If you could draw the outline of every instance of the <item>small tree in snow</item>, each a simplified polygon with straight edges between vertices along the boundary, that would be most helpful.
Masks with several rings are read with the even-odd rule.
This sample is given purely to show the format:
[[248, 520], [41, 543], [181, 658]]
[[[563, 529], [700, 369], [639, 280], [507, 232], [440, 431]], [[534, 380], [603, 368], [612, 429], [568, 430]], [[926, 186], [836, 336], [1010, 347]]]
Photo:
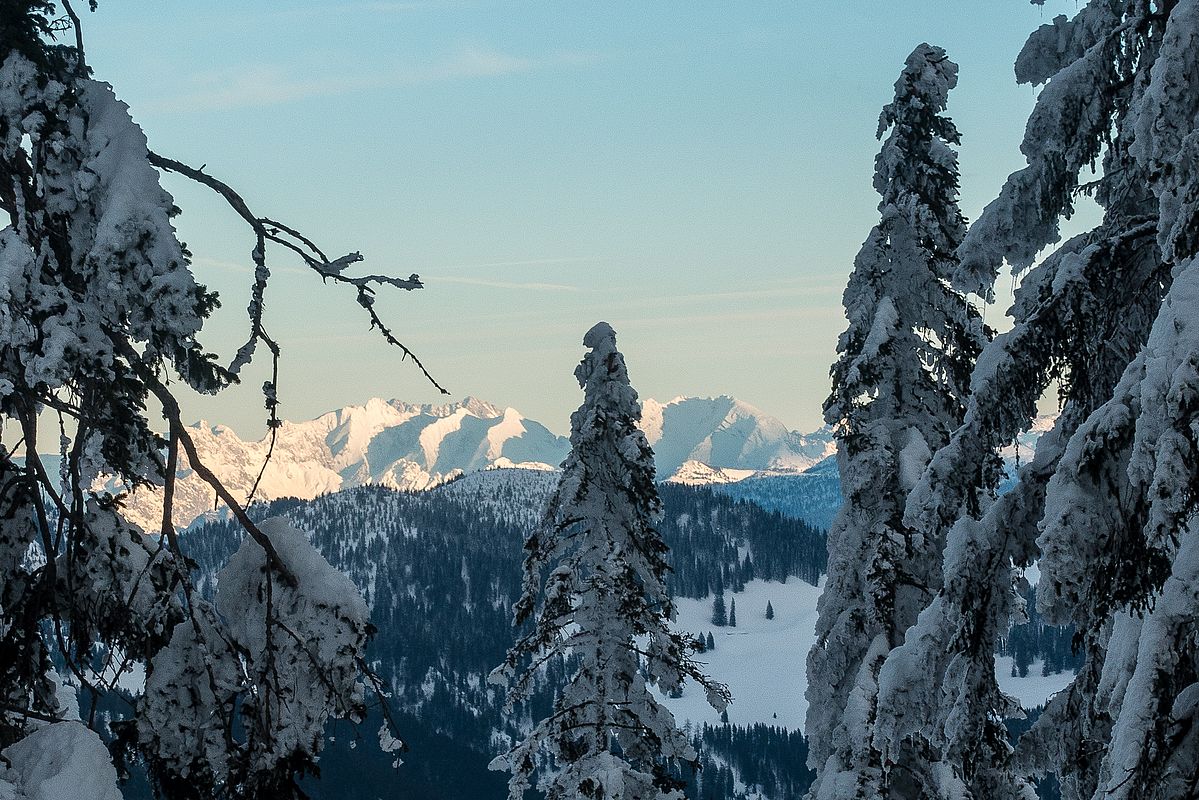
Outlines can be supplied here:
[[736, 609], [735, 596], [731, 601], [728, 618], [728, 623], [729, 627], [736, 627], [737, 624], [736, 619]]
[[900, 644], [919, 611], [940, 586], [941, 540], [914, 533], [903, 520], [904, 499], [935, 449], [944, 444], [962, 417], [970, 368], [986, 337], [977, 309], [947, 284], [957, 265], [954, 253], [966, 230], [957, 202], [956, 127], [943, 113], [958, 70], [942, 49], [924, 44], [912, 51], [895, 86], [895, 99], [881, 111], [879, 135], [888, 134], [876, 161], [875, 187], [881, 195], [881, 219], [859, 251], [843, 300], [850, 325], [839, 340], [833, 390], [824, 412], [838, 439], [838, 462], [845, 501], [829, 533], [829, 576], [818, 606], [817, 642], [808, 656], [808, 711], [805, 729], [810, 741], [809, 765], [819, 773], [811, 795], [819, 799], [884, 797], [889, 776], [871, 739], [878, 671], [888, 651]]
[[773, 620], [775, 616], [774, 610], [770, 601], [768, 601], [765, 610], [765, 618], [768, 620]]
[[550, 800], [585, 798], [656, 800], [682, 797], [681, 786], [669, 773], [672, 766], [696, 763], [696, 753], [668, 710], [656, 701], [649, 688], [651, 684], [670, 694], [688, 677], [702, 685], [712, 706], [722, 710], [730, 700], [726, 688], [705, 677], [692, 659], [690, 639], [670, 629], [675, 610], [665, 586], [667, 548], [653, 526], [662, 509], [655, 482], [652, 451], [638, 426], [641, 411], [610, 325], [600, 322], [584, 336], [584, 345], [591, 349], [574, 372], [586, 397], [571, 419], [571, 449], [543, 526], [526, 540], [524, 591], [514, 610], [517, 625], [532, 619], [533, 630], [519, 639], [491, 680], [510, 685], [509, 706], [525, 698], [546, 661], [571, 654], [580, 664], [558, 696], [552, 715], [536, 722], [527, 738], [493, 761], [491, 768], [511, 771], [510, 798], [522, 798], [538, 768], [543, 772], [539, 786]]
[[728, 625], [728, 618], [726, 606], [724, 600], [723, 593], [717, 593], [714, 598], [711, 619], [712, 624], [721, 627]]

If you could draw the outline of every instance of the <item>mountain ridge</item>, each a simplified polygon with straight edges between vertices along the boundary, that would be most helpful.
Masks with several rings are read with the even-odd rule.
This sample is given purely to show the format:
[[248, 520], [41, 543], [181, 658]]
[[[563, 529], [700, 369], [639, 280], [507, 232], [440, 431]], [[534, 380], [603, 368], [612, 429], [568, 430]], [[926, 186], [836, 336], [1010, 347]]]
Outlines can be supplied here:
[[[496, 468], [556, 469], [569, 451], [569, 440], [513, 409], [468, 396], [459, 401], [442, 404], [414, 404], [395, 399], [372, 398], [360, 405], [349, 405], [303, 421], [283, 420], [276, 432], [273, 449], [269, 435], [257, 441], [243, 440], [231, 427], [203, 419], [187, 427], [204, 462], [239, 500], [247, 500], [253, 486], [255, 501], [293, 497], [307, 499], [359, 485], [377, 485], [414, 492], [435, 487], [462, 474]], [[772, 415], [727, 395], [712, 397], [677, 397], [664, 403], [648, 398], [643, 403], [643, 428], [656, 454], [659, 479], [694, 485], [734, 481], [765, 471], [793, 474], [817, 464], [836, 448], [827, 428], [808, 435], [792, 431]], [[174, 503], [177, 524], [184, 528], [194, 520], [218, 509], [213, 492], [183, 459], [177, 474]], [[127, 518], [147, 529], [157, 529], [161, 520], [161, 496], [157, 490], [139, 489], [126, 498], [123, 508]], [[112, 483], [104, 487], [115, 494], [124, 488]]]

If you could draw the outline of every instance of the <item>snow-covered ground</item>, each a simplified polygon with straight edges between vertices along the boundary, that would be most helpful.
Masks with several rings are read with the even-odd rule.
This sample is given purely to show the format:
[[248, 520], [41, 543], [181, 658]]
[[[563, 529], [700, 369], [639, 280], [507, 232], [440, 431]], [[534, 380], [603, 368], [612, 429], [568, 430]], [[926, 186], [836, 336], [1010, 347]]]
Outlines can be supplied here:
[[1006, 693], [1018, 699], [1025, 708], [1034, 708], [1045, 703], [1052, 695], [1067, 687], [1075, 676], [1071, 671], [1042, 676], [1042, 661], [1036, 661], [1029, 666], [1028, 677], [1022, 678], [1011, 676], [1013, 658], [1006, 656], [996, 658], [996, 675], [1000, 688]]
[[[816, 605], [821, 589], [793, 577], [785, 584], [757, 579], [746, 584], [744, 592], [725, 594], [726, 606], [736, 599], [737, 627], [717, 627], [711, 623], [713, 598], [676, 600], [678, 610], [677, 629], [698, 635], [712, 632], [716, 649], [696, 656], [707, 665], [708, 675], [729, 685], [734, 701], [727, 711], [730, 723], [744, 725], [759, 722], [801, 731], [806, 713], [806, 655], [815, 640]], [[1042, 677], [1040, 661], [1030, 665], [1028, 678], [1011, 678], [1012, 658], [998, 657], [995, 670], [1001, 688], [1029, 709], [1042, 704], [1053, 694], [1067, 686], [1074, 676], [1068, 672]], [[665, 702], [679, 722], [719, 723], [719, 715], [706, 702], [702, 691], [689, 684], [680, 698], [665, 698]], [[768, 600], [774, 609], [774, 620], [766, 620], [764, 611]]]
[[[737, 627], [716, 627], [711, 622], [713, 598], [678, 600], [678, 629], [696, 634], [712, 632], [716, 648], [697, 657], [706, 663], [708, 674], [729, 686], [735, 700], [728, 710], [729, 721], [736, 724], [762, 722], [800, 730], [807, 710], [804, 695], [806, 687], [805, 664], [807, 652], [815, 638], [816, 602], [821, 589], [792, 577], [785, 584], [757, 579], [747, 583], [743, 592], [725, 595], [726, 604], [736, 599]], [[701, 690], [689, 684], [680, 698], [667, 698], [666, 702], [680, 724], [684, 721], [718, 723], [720, 715], [707, 705]], [[767, 620], [764, 613], [768, 600], [774, 609], [774, 620]]]

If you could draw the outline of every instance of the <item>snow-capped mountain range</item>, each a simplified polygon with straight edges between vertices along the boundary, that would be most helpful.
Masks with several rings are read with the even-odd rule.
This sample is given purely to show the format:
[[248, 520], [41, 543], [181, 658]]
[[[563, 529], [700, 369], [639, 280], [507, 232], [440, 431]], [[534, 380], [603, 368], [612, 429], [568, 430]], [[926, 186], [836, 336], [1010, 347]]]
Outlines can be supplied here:
[[[446, 405], [415, 405], [396, 400], [372, 399], [360, 406], [349, 406], [303, 422], [284, 421], [253, 499], [262, 500], [292, 497], [306, 499], [358, 485], [373, 484], [404, 490], [426, 490], [464, 473], [507, 467], [548, 470], [556, 468], [570, 449], [568, 440], [516, 411], [470, 397]], [[665, 403], [645, 400], [642, 425], [656, 454], [659, 476], [679, 483], [704, 484], [734, 482], [762, 472], [797, 473], [821, 461], [836, 449], [827, 429], [806, 436], [790, 430], [779, 420], [743, 402], [726, 396], [713, 398], [676, 398]], [[200, 421], [188, 429], [206, 464], [236, 497], [246, 498], [270, 450], [269, 438], [246, 442], [227, 426]], [[174, 502], [175, 520], [183, 526], [214, 508], [213, 491], [185, 463], [178, 473]], [[148, 529], [156, 529], [161, 519], [161, 500], [156, 492], [141, 489], [124, 502], [126, 517]]]
[[678, 397], [664, 404], [650, 399], [644, 400], [641, 425], [654, 452], [658, 475], [682, 478], [701, 471], [688, 462], [713, 468], [718, 471], [715, 475], [682, 482], [726, 482], [739, 479], [760, 471], [802, 472], [835, 452], [833, 436], [827, 428], [806, 435], [790, 430], [779, 420], [746, 403], [727, 396], [712, 398]]

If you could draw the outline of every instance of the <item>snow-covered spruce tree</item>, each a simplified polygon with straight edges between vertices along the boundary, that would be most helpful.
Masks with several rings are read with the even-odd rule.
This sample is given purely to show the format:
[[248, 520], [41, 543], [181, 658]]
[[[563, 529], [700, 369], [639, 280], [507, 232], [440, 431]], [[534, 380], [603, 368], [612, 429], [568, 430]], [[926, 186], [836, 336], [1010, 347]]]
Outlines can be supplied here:
[[[263, 327], [268, 243], [288, 248], [323, 278], [353, 287], [374, 324], [372, 283], [419, 289], [419, 281], [350, 277], [343, 272], [358, 254], [330, 261], [306, 238], [285, 225], [254, 215], [236, 191], [206, 173], [155, 154], [110, 85], [94, 80], [85, 62], [78, 17], [67, 0], [9, 0], [0, 4], [0, 244], [0, 425], [11, 448], [0, 449], [0, 745], [8, 771], [0, 770], [0, 795], [19, 782], [24, 796], [38, 796], [36, 780], [52, 779], [104, 798], [116, 797], [111, 764], [100, 770], [97, 700], [131, 664], [146, 668], [146, 687], [130, 718], [109, 725], [114, 750], [143, 759], [160, 797], [287, 797], [297, 794], [296, 779], [313, 770], [329, 716], [357, 718], [365, 711], [362, 653], [371, 631], [362, 597], [309, 544], [305, 535], [276, 520], [257, 525], [198, 458], [169, 381], [211, 394], [236, 381], [260, 344], [277, 360], [279, 349]], [[159, 170], [172, 170], [215, 189], [252, 228], [254, 272], [248, 341], [225, 367], [196, 338], [218, 299], [196, 280], [170, 221], [179, 211], [159, 183]], [[189, 561], [177, 538], [171, 512], [175, 476], [182, 459], [208, 482], [245, 528], [248, 539], [225, 571], [213, 605], [192, 592]], [[135, 487], [158, 484], [165, 498], [161, 529], [145, 533], [120, 517], [120, 498], [99, 490], [101, 476]], [[78, 689], [88, 725], [68, 721], [74, 710], [63, 681]], [[274, 368], [264, 389], [272, 428], [276, 427]], [[165, 438], [151, 425], [151, 407], [164, 418]], [[40, 454], [57, 451], [61, 465], [52, 472]]]
[[[808, 712], [805, 730], [810, 741], [809, 764], [818, 774], [810, 796], [822, 799], [887, 797], [892, 777], [872, 741], [877, 673], [886, 654], [900, 643], [917, 614], [940, 587], [941, 537], [924, 537], [903, 522], [904, 500], [934, 450], [942, 446], [962, 419], [970, 369], [987, 336], [978, 311], [947, 284], [957, 265], [954, 253], [966, 230], [958, 205], [957, 129], [943, 113], [958, 70], [942, 49], [922, 43], [911, 53], [895, 86], [895, 97], [880, 116], [879, 136], [887, 135], [876, 161], [875, 186], [881, 196], [881, 218], [857, 256], [844, 300], [849, 326], [839, 341], [833, 391], [824, 408], [838, 439], [838, 462], [845, 501], [829, 533], [829, 577], [820, 601], [816, 644], [808, 655]], [[901, 764], [919, 760], [901, 755]]]
[[689, 677], [702, 688], [713, 707], [723, 711], [730, 699], [726, 688], [705, 676], [692, 658], [692, 639], [670, 629], [675, 609], [665, 586], [667, 548], [653, 526], [661, 511], [651, 449], [637, 424], [641, 412], [612, 328], [602, 321], [587, 332], [582, 343], [590, 349], [574, 372], [586, 397], [571, 419], [571, 452], [563, 463], [563, 473], [547, 511], [545, 523], [527, 538], [523, 595], [514, 607], [516, 625], [532, 620], [532, 630], [520, 638], [491, 679], [509, 686], [509, 707], [525, 698], [547, 661], [569, 657], [578, 666], [558, 696], [550, 716], [534, 722], [529, 736], [492, 762], [492, 769], [511, 771], [509, 798], [523, 798], [535, 772], [542, 772], [538, 786], [550, 800], [674, 800], [683, 796], [670, 768], [696, 764], [696, 753], [668, 710], [650, 693], [651, 684], [670, 694]]
[[[1089, 703], [1093, 724], [1058, 754], [1057, 768], [1069, 772], [1082, 753], [1096, 769], [1069, 775], [1071, 793], [1098, 798], [1170, 798], [1199, 796], [1199, 534], [1194, 521], [1199, 492], [1199, 126], [1199, 2], [1190, 1], [1127, 9], [1122, 24], [1139, 32], [1141, 59], [1125, 128], [1130, 158], [1147, 177], [1156, 203], [1156, 243], [1170, 272], [1169, 288], [1143, 347], [1124, 372], [1107, 402], [1091, 415], [1072, 438], [1048, 487], [1040, 544], [1043, 554], [1038, 603], [1051, 621], [1071, 621], [1087, 634], [1088, 658], [1103, 664], [1075, 695]], [[1047, 727], [1026, 751], [1032, 757], [1049, 738]], [[1061, 713], [1053, 708], [1047, 724]]]
[[[1056, 772], [1066, 798], [1194, 797], [1197, 761], [1191, 727], [1195, 686], [1195, 571], [1185, 552], [1195, 483], [1193, 408], [1185, 398], [1195, 396], [1194, 298], [1185, 280], [1194, 257], [1196, 112], [1199, 108], [1197, 3], [1090, 2], [1072, 21], [1061, 16], [1033, 33], [1015, 65], [1019, 81], [1044, 84], [1021, 147], [1029, 160], [973, 226], [959, 251], [962, 268], [954, 278], [959, 289], [988, 294], [1004, 259], [1021, 273], [1041, 248], [1056, 241], [1059, 219], [1070, 214], [1082, 170], [1102, 156], [1101, 178], [1089, 186], [1105, 213], [1100, 227], [1070, 240], [1023, 276], [1012, 311], [1014, 328], [996, 339], [977, 360], [965, 423], [936, 455], [909, 498], [904, 521], [927, 536], [947, 535], [943, 587], [881, 669], [875, 744], [887, 756], [919, 742], [935, 781], [924, 789], [928, 797], [1030, 798], [1035, 775]], [[1021, 612], [1022, 568], [1041, 558], [1038, 604], [1051, 621], [1074, 624], [1087, 659], [1081, 672], [1012, 751], [1002, 722], [1020, 711], [996, 686], [993, 655], [998, 638]], [[1010, 492], [991, 505], [987, 464], [1030, 423], [1038, 399], [1054, 379], [1060, 381], [1061, 414]], [[1159, 618], [1165, 630], [1137, 653], [1142, 614], [1146, 630]], [[1138, 671], [1152, 690], [1130, 694]]]

